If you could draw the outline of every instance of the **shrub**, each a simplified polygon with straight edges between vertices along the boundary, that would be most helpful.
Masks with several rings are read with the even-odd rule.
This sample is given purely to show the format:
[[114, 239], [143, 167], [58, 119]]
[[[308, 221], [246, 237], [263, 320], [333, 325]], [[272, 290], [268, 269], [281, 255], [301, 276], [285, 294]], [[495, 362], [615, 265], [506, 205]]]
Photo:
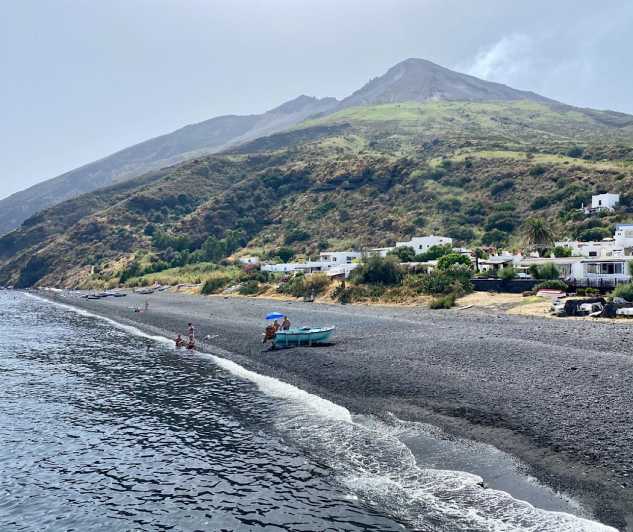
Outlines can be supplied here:
[[481, 241], [485, 245], [502, 245], [506, 243], [509, 235], [505, 232], [498, 229], [494, 229], [483, 234]]
[[571, 148], [566, 152], [566, 155], [573, 158], [578, 158], [583, 156], [584, 150], [581, 146], [575, 146]]
[[288, 281], [279, 285], [278, 292], [290, 295], [294, 297], [301, 297], [305, 296], [306, 292], [305, 283], [305, 278], [303, 274], [299, 274], [294, 276]]
[[308, 295], [314, 293], [316, 296], [324, 292], [330, 284], [331, 279], [324, 273], [315, 273], [305, 277], [304, 280], [304, 294]]
[[398, 247], [390, 251], [387, 255], [397, 257], [400, 262], [414, 262], [416, 257], [415, 252], [413, 248], [409, 246], [405, 246], [401, 247]]
[[629, 283], [627, 284], [623, 284], [618, 286], [609, 294], [613, 297], [619, 297], [631, 302], [633, 302], [633, 283]]
[[514, 188], [514, 181], [511, 179], [505, 179], [495, 183], [490, 187], [490, 191], [491, 195], [496, 196], [501, 194]]
[[444, 255], [438, 259], [438, 269], [443, 270], [447, 270], [452, 266], [456, 264], [461, 264], [467, 266], [471, 266], [471, 261], [467, 256], [457, 253], [449, 253], [448, 255]]
[[510, 232], [514, 230], [519, 223], [515, 214], [507, 211], [501, 211], [493, 214], [488, 218], [484, 227], [488, 232], [497, 229], [506, 232]]
[[545, 264], [540, 266], [536, 265], [531, 265], [528, 270], [530, 274], [534, 279], [543, 280], [558, 280], [560, 277], [560, 272], [556, 266], [557, 265], [551, 264]]
[[261, 292], [260, 286], [258, 281], [253, 279], [242, 283], [237, 292], [241, 295], [256, 295]]
[[578, 236], [579, 241], [599, 241], [604, 238], [609, 237], [611, 233], [608, 228], [602, 227], [596, 227], [581, 231]]
[[415, 262], [425, 262], [438, 259], [443, 256], [448, 254], [452, 252], [452, 247], [449, 243], [445, 245], [436, 245], [432, 246], [425, 252], [419, 254], [415, 256]]
[[285, 263], [289, 262], [294, 256], [294, 251], [292, 248], [286, 247], [282, 247], [272, 254], [272, 255], [280, 258], [281, 261]]
[[456, 294], [453, 292], [440, 297], [435, 298], [430, 302], [429, 307], [431, 309], [448, 309], [452, 308], [455, 304], [456, 298]]
[[333, 291], [332, 295], [339, 303], [344, 304], [370, 299], [376, 301], [385, 293], [385, 288], [380, 285], [374, 285], [372, 286], [348, 286], [344, 288], [340, 285]]
[[445, 294], [452, 291], [463, 293], [473, 290], [470, 282], [471, 272], [470, 268], [460, 264], [456, 264], [451, 266], [448, 270], [436, 270], [427, 274], [409, 275], [405, 280], [405, 286], [412, 288], [419, 293], [434, 294]]
[[515, 278], [517, 273], [515, 269], [516, 268], [510, 267], [512, 266], [509, 266], [502, 268], [498, 273], [499, 278], [505, 281], [511, 280]]
[[536, 196], [531, 203], [531, 209], [536, 210], [544, 208], [550, 205], [550, 201], [551, 201], [549, 196]]
[[458, 240], [466, 242], [474, 239], [475, 235], [474, 231], [470, 227], [462, 226], [452, 226], [447, 229], [447, 235], [452, 238]]
[[284, 240], [284, 244], [290, 244], [294, 242], [303, 241], [309, 240], [311, 235], [307, 231], [300, 229], [294, 229], [287, 233]]
[[558, 280], [547, 280], [535, 286], [536, 291], [543, 289], [555, 289], [563, 291], [568, 291], [569, 287], [564, 281]]
[[558, 258], [565, 257], [571, 257], [572, 255], [572, 249], [561, 246], [557, 246], [553, 248], [553, 252], [554, 256]]
[[585, 290], [585, 295], [588, 296], [596, 296], [600, 294], [600, 291], [596, 288], [591, 287], [587, 287]]
[[394, 285], [400, 283], [402, 276], [402, 271], [397, 261], [392, 257], [381, 258], [377, 256], [373, 256], [368, 259], [352, 272], [351, 277], [354, 282], [362, 284], [371, 284]]
[[207, 295], [215, 293], [219, 291], [225, 287], [229, 283], [229, 278], [224, 276], [217, 276], [206, 280], [201, 290], [202, 295]]
[[530, 176], [540, 176], [544, 174], [546, 170], [546, 167], [540, 164], [538, 164], [531, 167], [528, 172]]
[[438, 200], [437, 205], [438, 210], [445, 212], [452, 213], [460, 211], [462, 204], [461, 199], [453, 197], [449, 197]]

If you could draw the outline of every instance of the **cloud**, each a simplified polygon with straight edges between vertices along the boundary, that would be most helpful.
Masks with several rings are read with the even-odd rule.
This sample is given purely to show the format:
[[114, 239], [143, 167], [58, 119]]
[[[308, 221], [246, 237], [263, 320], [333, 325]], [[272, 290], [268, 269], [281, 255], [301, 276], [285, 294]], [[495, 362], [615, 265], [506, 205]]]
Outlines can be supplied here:
[[513, 34], [503, 37], [491, 46], [480, 49], [471, 64], [462, 66], [461, 70], [471, 75], [484, 79], [507, 83], [512, 83], [534, 68], [535, 44], [532, 38], [524, 34]]

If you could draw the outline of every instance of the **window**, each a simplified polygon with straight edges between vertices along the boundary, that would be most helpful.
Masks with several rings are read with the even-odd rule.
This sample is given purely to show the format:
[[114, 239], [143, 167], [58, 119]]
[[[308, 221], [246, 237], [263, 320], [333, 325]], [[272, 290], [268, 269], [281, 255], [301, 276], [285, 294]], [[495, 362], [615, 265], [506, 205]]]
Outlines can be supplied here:
[[623, 263], [591, 263], [586, 265], [586, 273], [590, 274], [601, 275], [621, 275], [623, 272]]
[[591, 257], [595, 257], [597, 256], [597, 252], [595, 251], [590, 251], [588, 255]]

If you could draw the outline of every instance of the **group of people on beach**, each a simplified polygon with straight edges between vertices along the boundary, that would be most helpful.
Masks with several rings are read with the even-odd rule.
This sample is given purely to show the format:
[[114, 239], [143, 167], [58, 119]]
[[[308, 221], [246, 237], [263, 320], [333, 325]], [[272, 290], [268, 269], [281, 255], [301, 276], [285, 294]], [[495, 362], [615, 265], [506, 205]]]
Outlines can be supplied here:
[[264, 334], [263, 343], [264, 344], [268, 341], [273, 341], [276, 335], [279, 330], [286, 331], [290, 329], [291, 323], [287, 316], [284, 316], [282, 323], [280, 324], [278, 320], [274, 320], [274, 322], [266, 327]]
[[188, 337], [188, 341], [185, 341], [179, 333], [175, 341], [176, 347], [178, 349], [186, 347], [189, 350], [195, 350], [195, 330], [192, 323], [188, 323], [188, 329], [187, 333]]

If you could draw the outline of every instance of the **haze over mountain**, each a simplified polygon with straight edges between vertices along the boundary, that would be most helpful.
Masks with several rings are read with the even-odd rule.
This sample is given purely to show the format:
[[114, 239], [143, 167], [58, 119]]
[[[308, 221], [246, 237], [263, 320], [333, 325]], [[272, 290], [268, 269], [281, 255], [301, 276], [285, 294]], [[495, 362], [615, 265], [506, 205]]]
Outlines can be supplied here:
[[360, 89], [340, 102], [333, 98], [317, 98], [301, 96], [263, 114], [242, 116], [229, 115], [213, 118], [140, 143], [17, 193], [0, 201], [0, 235], [10, 232], [32, 215], [50, 206], [81, 194], [93, 191], [157, 169], [205, 154], [216, 153], [235, 145], [280, 131], [298, 124], [310, 117], [330, 114], [348, 107], [410, 101], [509, 101], [526, 100], [546, 102], [552, 101], [531, 92], [517, 90], [501, 84], [486, 81], [450, 70], [422, 59], [408, 59], [391, 68], [383, 75], [372, 80]]

